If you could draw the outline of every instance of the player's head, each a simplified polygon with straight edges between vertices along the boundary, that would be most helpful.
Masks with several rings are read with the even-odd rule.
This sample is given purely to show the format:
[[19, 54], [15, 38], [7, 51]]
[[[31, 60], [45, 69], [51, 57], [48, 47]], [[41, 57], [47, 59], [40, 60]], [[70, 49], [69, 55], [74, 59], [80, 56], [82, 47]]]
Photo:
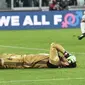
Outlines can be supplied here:
[[56, 4], [57, 3], [56, 0], [52, 0], [53, 4]]

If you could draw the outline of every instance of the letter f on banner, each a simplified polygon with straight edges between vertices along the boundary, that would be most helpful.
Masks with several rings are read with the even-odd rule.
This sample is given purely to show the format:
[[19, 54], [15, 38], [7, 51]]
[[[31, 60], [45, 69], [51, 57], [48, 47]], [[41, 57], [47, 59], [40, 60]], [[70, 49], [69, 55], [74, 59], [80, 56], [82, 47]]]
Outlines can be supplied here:
[[54, 15], [54, 25], [58, 25], [58, 23], [62, 21], [62, 15]]

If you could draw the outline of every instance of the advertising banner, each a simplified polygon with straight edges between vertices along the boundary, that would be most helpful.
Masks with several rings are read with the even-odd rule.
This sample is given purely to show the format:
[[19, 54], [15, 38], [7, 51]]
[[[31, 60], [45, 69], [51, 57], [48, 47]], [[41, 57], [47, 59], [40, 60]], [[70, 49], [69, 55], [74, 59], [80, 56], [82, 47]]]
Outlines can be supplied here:
[[32, 29], [56, 29], [63, 28], [61, 29], [66, 28], [78, 28], [80, 27], [80, 23], [82, 15], [83, 15], [83, 11], [79, 11], [81, 10], [77, 11], [42, 11], [34, 12], [20, 11], [21, 12], [17, 11], [5, 12], [0, 12], [0, 29], [3, 30], [17, 30]]

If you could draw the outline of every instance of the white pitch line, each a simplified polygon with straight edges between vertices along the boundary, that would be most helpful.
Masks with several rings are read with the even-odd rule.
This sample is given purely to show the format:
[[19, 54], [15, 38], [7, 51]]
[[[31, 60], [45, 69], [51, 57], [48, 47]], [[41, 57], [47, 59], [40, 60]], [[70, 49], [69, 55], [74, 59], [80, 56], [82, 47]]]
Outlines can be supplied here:
[[63, 81], [76, 80], [85, 80], [85, 78], [57, 78], [55, 79], [41, 79], [29, 80], [16, 80], [4, 81], [0, 81], [0, 83], [18, 83], [31, 82], [42, 82], [45, 81], [43, 82], [47, 81], [45, 82], [50, 81]]
[[77, 52], [79, 53], [75, 52], [71, 52], [71, 53], [76, 54], [85, 55], [85, 52]]
[[32, 48], [22, 47], [14, 46], [10, 46], [0, 45], [0, 47], [11, 48], [23, 49], [32, 50], [40, 50], [44, 51], [48, 51], [50, 50], [44, 49], [36, 48]]
[[[16, 46], [10, 46], [0, 45], [0, 47], [9, 48], [22, 49], [33, 50], [44, 51], [49, 52], [49, 50], [47, 49], [33, 48], [22, 47]], [[70, 52], [74, 54], [85, 55], [85, 52]]]

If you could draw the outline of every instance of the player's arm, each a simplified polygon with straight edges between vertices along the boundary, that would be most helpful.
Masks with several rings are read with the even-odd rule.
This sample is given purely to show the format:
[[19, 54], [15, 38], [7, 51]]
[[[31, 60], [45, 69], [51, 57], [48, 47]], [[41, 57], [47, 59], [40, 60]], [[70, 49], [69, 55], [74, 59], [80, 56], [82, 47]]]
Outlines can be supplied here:
[[60, 66], [68, 66], [69, 64], [68, 60], [64, 57], [60, 57]]
[[82, 19], [81, 22], [85, 22], [85, 19]]
[[63, 67], [69, 66], [69, 63], [67, 62], [60, 61], [60, 66], [65, 66]]
[[83, 16], [81, 20], [81, 22], [85, 22], [85, 16]]

